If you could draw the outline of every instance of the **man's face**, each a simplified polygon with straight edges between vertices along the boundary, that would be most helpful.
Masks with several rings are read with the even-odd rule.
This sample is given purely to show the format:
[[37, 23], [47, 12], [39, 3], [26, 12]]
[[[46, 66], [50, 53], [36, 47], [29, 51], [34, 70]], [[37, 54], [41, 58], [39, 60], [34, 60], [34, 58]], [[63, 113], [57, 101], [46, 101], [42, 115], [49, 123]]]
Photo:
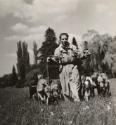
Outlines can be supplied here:
[[60, 40], [63, 45], [66, 46], [67, 46], [68, 42], [68, 37], [66, 35], [62, 35]]

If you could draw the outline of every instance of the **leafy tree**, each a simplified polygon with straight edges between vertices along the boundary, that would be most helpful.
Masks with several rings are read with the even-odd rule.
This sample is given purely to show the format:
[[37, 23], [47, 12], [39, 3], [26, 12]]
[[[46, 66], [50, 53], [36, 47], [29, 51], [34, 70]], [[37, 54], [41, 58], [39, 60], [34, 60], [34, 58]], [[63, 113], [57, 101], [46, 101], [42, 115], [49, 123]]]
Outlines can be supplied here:
[[43, 58], [45, 58], [49, 56], [49, 55], [53, 55], [54, 53], [54, 51], [57, 46], [56, 40], [56, 36], [54, 30], [50, 28], [48, 28], [45, 33], [45, 40], [42, 44], [41, 48], [39, 50], [42, 54]]
[[13, 86], [12, 79], [12, 74], [11, 73], [9, 74], [4, 74], [1, 78], [1, 87], [4, 87]]
[[112, 48], [110, 44], [112, 43], [112, 37], [108, 34], [104, 34], [102, 35], [97, 32], [98, 31], [93, 30], [89, 30], [88, 32], [84, 34], [82, 38], [85, 40], [88, 40], [89, 45], [89, 49], [93, 54], [91, 55], [91, 59], [90, 64], [92, 68], [93, 66], [93, 71], [99, 70], [103, 72], [104, 70], [103, 65], [105, 64], [103, 63], [107, 61], [105, 60], [109, 58], [106, 58], [106, 53], [112, 50]]
[[41, 53], [40, 56], [41, 56], [41, 60], [40, 64], [41, 68], [40, 66], [42, 73], [43, 71], [46, 77], [47, 70], [46, 72], [46, 62], [47, 64], [46, 60], [48, 56], [53, 55], [56, 48], [58, 46], [56, 42], [56, 36], [54, 30], [50, 28], [48, 28], [45, 32], [45, 40], [42, 44], [41, 48], [39, 49], [39, 53]]
[[27, 46], [26, 42], [21, 42], [20, 40], [17, 44], [17, 67], [18, 73], [20, 80], [24, 81], [25, 79], [26, 71], [27, 73], [30, 66], [29, 58], [28, 45]]
[[[83, 41], [88, 41], [88, 43], [90, 43], [94, 41], [92, 39], [95, 37], [93, 36], [99, 35], [98, 31], [94, 30], [95, 29], [91, 29], [86, 32], [88, 33], [84, 33], [82, 36]], [[97, 38], [97, 37], [96, 36], [96, 38]]]
[[77, 47], [78, 50], [78, 45], [75, 37], [73, 37], [72, 40], [72, 44]]
[[102, 62], [102, 71], [106, 73], [111, 76], [112, 72], [112, 70], [114, 62], [113, 55], [108, 52], [105, 54], [105, 56]]
[[111, 70], [112, 72], [112, 77], [116, 77], [116, 62], [115, 61]]
[[37, 64], [37, 57], [38, 53], [37, 44], [36, 42], [33, 42], [33, 47], [34, 59], [34, 64]]
[[109, 49], [108, 51], [113, 54], [115, 54], [116, 52], [116, 36], [112, 38], [112, 42], [110, 42]]
[[18, 80], [18, 78], [15, 67], [13, 64], [12, 73], [12, 78], [11, 82], [12, 80], [12, 85], [16, 85], [16, 84]]
[[99, 52], [100, 46], [99, 42], [100, 40], [100, 36], [98, 32], [94, 30], [90, 30], [82, 36], [83, 40], [88, 42], [89, 43], [85, 46], [84, 44], [84, 48], [87, 47], [90, 51], [92, 54], [90, 58], [90, 66], [92, 71], [96, 71], [96, 70], [100, 69], [100, 50]]
[[22, 59], [25, 66], [26, 71], [27, 73], [30, 65], [29, 53], [28, 50], [28, 46], [26, 42], [22, 42], [22, 48], [23, 52]]

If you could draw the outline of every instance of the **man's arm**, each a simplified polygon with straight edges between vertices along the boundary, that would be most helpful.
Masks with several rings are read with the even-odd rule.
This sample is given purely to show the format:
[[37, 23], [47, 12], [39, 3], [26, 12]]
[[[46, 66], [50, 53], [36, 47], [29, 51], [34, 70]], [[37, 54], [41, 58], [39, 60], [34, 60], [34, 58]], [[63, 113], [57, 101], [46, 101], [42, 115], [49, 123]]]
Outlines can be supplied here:
[[54, 53], [55, 54], [48, 57], [47, 58], [47, 62], [53, 61], [58, 62], [59, 62], [60, 57], [60, 53], [59, 52], [57, 47]]

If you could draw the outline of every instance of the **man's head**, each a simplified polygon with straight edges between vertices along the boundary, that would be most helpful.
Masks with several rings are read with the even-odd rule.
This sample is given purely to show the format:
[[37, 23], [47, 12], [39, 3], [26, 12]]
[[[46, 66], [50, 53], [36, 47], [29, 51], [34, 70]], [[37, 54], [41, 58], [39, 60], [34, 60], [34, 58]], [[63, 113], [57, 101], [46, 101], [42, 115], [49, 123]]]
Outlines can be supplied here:
[[59, 37], [60, 41], [61, 42], [63, 46], [68, 46], [69, 44], [68, 40], [69, 36], [67, 33], [61, 33]]

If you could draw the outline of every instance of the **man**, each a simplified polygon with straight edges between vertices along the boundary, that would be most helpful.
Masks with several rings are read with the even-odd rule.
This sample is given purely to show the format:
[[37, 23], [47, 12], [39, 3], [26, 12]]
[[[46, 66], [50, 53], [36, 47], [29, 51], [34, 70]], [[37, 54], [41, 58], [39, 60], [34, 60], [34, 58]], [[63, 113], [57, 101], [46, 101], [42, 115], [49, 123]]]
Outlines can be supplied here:
[[75, 61], [77, 54], [78, 56], [78, 51], [75, 46], [70, 44], [68, 41], [69, 35], [66, 33], [61, 33], [59, 39], [60, 40], [60, 44], [58, 48], [57, 47], [54, 54], [56, 58], [55, 59], [59, 61], [60, 65], [60, 80], [62, 88], [63, 95], [65, 100], [73, 98], [75, 102], [76, 101], [80, 101], [78, 93], [79, 87], [80, 86], [79, 83], [79, 75], [77, 67]]

